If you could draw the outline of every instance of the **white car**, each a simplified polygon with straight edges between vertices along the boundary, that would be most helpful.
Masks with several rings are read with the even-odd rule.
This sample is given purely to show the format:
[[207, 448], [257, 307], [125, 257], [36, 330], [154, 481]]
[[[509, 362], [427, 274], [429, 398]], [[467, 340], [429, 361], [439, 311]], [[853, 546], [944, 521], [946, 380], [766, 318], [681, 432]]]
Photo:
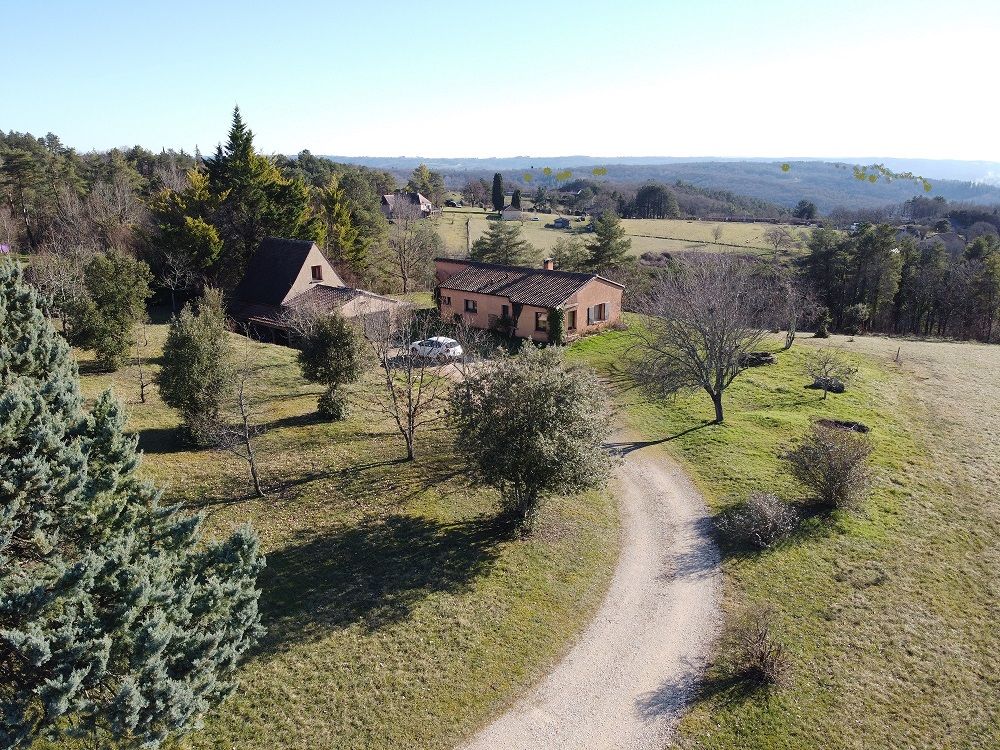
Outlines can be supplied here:
[[409, 349], [410, 355], [441, 360], [450, 359], [456, 359], [462, 357], [464, 353], [462, 347], [455, 339], [439, 336], [420, 341], [410, 343]]

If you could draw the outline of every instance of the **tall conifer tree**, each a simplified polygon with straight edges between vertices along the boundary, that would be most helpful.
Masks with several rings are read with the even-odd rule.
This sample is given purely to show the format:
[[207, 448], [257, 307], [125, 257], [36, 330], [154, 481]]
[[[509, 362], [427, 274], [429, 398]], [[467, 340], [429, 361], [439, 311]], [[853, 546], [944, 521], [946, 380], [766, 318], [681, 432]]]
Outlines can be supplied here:
[[76, 368], [67, 345], [45, 318], [38, 295], [24, 281], [20, 267], [0, 261], [0, 707], [0, 747], [27, 747], [39, 736], [86, 735], [94, 745], [157, 747], [168, 735], [184, 732], [234, 688], [236, 664], [259, 635], [257, 575], [263, 564], [255, 534], [247, 527], [220, 541], [202, 539], [200, 518], [160, 504], [160, 491], [138, 477], [137, 438], [124, 432], [125, 415], [109, 392], [101, 396], [91, 412], [85, 410]]

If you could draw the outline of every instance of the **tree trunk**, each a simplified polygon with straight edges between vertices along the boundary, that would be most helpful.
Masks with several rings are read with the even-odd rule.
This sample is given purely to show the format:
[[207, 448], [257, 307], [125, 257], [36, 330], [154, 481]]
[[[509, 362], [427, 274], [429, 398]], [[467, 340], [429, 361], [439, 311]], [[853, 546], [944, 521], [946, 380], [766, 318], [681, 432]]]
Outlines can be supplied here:
[[715, 409], [715, 416], [716, 414], [715, 422], [719, 424], [723, 423], [724, 417], [722, 399], [722, 392], [710, 393]]

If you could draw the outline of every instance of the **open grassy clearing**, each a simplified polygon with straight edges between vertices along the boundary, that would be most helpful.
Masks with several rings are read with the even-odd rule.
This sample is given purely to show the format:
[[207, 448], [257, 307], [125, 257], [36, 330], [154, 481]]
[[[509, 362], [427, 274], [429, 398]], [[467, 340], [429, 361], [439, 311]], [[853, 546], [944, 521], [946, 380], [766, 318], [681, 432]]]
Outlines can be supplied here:
[[[672, 219], [624, 219], [623, 224], [632, 242], [632, 255], [639, 255], [646, 252], [679, 252], [699, 250], [748, 251], [757, 254], [772, 254], [764, 238], [764, 233], [775, 225], [760, 223], [724, 222]], [[434, 221], [449, 253], [464, 254], [467, 248], [466, 232], [474, 243], [488, 228], [487, 214], [479, 209], [445, 209], [440, 217]], [[592, 236], [583, 230], [589, 225], [589, 219], [580, 222], [571, 216], [571, 229], [546, 228], [559, 214], [529, 214], [528, 219], [522, 222], [523, 237], [540, 250], [549, 252], [560, 238], [578, 237], [586, 241]], [[803, 243], [807, 230], [800, 226], [779, 225], [786, 229], [792, 237]], [[721, 226], [722, 233], [718, 241], [713, 237], [715, 226]], [[529, 219], [536, 215], [540, 219], [536, 222]]]
[[[727, 396], [727, 424], [701, 427], [711, 416], [711, 404], [704, 394], [687, 395], [669, 403], [650, 403], [618, 370], [628, 334], [611, 333], [576, 343], [571, 355], [599, 366], [615, 380], [622, 412], [633, 429], [683, 461], [717, 512], [756, 489], [772, 490], [791, 500], [801, 495], [778, 457], [818, 416], [859, 420], [869, 425], [882, 480], [873, 498], [857, 513], [809, 517], [792, 541], [762, 554], [730, 554], [725, 561], [725, 604], [728, 614], [769, 603], [777, 607], [780, 634], [794, 660], [791, 684], [778, 692], [756, 692], [715, 668], [681, 729], [677, 742], [685, 747], [756, 748], [986, 747], [1000, 744], [1000, 687], [996, 675], [1000, 641], [997, 570], [1000, 565], [1000, 511], [995, 502], [1000, 486], [1000, 443], [995, 427], [1000, 408], [1000, 348], [967, 344], [914, 342], [869, 338], [802, 339], [773, 366], [750, 370], [738, 379]], [[800, 367], [809, 349], [832, 345], [848, 351], [860, 368], [859, 386], [823, 401], [810, 389]], [[902, 348], [900, 365], [892, 362], [898, 347]]]
[[[556, 661], [599, 604], [617, 556], [618, 510], [609, 493], [592, 493], [552, 503], [541, 512], [537, 534], [526, 541], [509, 541], [494, 525], [495, 497], [463, 480], [444, 431], [423, 435], [418, 460], [406, 464], [401, 439], [381, 417], [359, 406], [343, 424], [316, 422], [312, 417], [320, 388], [302, 382], [292, 349], [256, 343], [253, 347], [265, 368], [261, 384], [263, 433], [258, 444], [270, 498], [251, 498], [245, 466], [219, 452], [190, 450], [176, 441], [177, 418], [149, 388], [145, 405], [138, 403], [138, 385], [131, 368], [112, 375], [94, 374], [89, 354], [81, 354], [83, 388], [90, 399], [110, 385], [129, 405], [131, 429], [138, 431], [145, 454], [142, 472], [166, 488], [166, 496], [207, 512], [211, 528], [223, 531], [249, 521], [259, 533], [267, 558], [261, 607], [268, 633], [245, 668], [239, 690], [207, 719], [205, 728], [178, 743], [183, 748], [451, 748], [507, 706]], [[149, 326], [150, 353], [159, 356], [167, 326]]]

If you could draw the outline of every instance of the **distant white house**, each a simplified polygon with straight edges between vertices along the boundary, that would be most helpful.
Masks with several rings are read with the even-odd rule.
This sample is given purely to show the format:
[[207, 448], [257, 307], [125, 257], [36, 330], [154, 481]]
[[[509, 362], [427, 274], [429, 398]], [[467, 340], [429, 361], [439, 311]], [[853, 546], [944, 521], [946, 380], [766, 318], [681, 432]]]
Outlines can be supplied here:
[[509, 205], [504, 207], [501, 213], [501, 219], [505, 221], [518, 221], [522, 220], [523, 216], [522, 210]]

